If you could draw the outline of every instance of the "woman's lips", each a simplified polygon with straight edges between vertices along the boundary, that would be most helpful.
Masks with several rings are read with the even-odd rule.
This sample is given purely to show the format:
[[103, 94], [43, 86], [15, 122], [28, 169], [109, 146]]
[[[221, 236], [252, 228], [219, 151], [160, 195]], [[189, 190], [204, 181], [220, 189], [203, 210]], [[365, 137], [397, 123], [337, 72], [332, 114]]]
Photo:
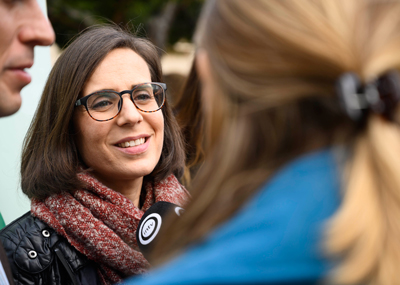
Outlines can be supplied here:
[[150, 141], [150, 137], [146, 137], [148, 138], [141, 138], [120, 143], [115, 146], [121, 151], [128, 154], [134, 154], [132, 155], [144, 153], [147, 149], [148, 149]]
[[117, 144], [118, 147], [126, 148], [129, 147], [138, 146], [145, 143], [146, 139], [144, 138], [138, 138], [140, 139], [132, 140], [128, 141]]

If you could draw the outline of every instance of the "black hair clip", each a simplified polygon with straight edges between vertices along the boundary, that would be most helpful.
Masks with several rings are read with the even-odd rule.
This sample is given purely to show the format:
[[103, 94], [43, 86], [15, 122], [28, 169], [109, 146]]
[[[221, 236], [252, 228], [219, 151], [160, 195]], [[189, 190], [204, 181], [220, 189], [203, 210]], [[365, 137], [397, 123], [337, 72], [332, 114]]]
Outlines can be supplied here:
[[378, 79], [364, 85], [361, 82], [358, 76], [354, 73], [344, 73], [338, 80], [336, 86], [336, 90], [346, 114], [354, 121], [364, 121], [369, 112], [373, 112], [380, 115], [388, 120], [393, 121], [397, 104], [400, 100], [400, 74], [396, 71], [392, 70], [379, 77]]

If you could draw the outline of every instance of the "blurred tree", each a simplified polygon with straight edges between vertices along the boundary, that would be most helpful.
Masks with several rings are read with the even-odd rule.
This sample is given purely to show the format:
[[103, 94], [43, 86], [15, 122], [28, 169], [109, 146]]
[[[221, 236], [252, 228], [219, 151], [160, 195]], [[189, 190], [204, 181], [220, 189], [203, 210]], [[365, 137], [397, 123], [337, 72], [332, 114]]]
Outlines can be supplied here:
[[92, 25], [102, 23], [106, 23], [110, 21], [123, 26], [129, 25], [137, 33], [141, 36], [147, 37], [162, 50], [168, 49], [173, 44], [182, 38], [190, 41], [204, 0], [125, 0], [103, 1], [81, 0], [52, 0], [48, 2], [48, 13], [51, 21], [56, 32], [56, 42], [62, 48], [80, 31]]

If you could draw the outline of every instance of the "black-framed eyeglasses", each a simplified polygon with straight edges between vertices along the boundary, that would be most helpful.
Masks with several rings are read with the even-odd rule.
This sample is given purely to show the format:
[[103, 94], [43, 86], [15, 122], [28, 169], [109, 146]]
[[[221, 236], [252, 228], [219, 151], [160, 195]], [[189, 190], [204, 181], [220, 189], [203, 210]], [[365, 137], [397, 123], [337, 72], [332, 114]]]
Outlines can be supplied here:
[[167, 87], [165, 83], [152, 82], [150, 83], [144, 83], [136, 85], [133, 89], [119, 92], [112, 90], [103, 90], [92, 93], [75, 101], [75, 107], [82, 105], [84, 105], [90, 117], [97, 121], [109, 121], [116, 117], [120, 112], [123, 104], [122, 95], [129, 93], [132, 101], [138, 110], [147, 113], [152, 113], [161, 109], [165, 103]]

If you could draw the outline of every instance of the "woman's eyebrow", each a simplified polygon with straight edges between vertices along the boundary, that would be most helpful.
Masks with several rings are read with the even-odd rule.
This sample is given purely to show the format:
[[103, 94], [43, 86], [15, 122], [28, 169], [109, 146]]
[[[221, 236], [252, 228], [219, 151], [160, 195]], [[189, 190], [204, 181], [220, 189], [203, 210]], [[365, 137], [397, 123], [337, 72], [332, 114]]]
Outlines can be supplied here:
[[138, 83], [136, 84], [132, 84], [129, 88], [131, 89], [126, 89], [119, 91], [117, 89], [111, 88], [102, 88], [89, 93], [90, 94], [91, 94], [103, 91], [108, 91], [121, 92], [126, 90], [130, 90], [135, 88], [139, 85], [143, 83]]
[[103, 89], [99, 89], [89, 93], [89, 94], [87, 95], [92, 94], [105, 91], [108, 91], [119, 92], [112, 88], [101, 88]]
[[143, 83], [139, 83], [137, 84], [133, 84], [131, 87], [131, 89], [133, 89], [137, 87], [139, 85]]

